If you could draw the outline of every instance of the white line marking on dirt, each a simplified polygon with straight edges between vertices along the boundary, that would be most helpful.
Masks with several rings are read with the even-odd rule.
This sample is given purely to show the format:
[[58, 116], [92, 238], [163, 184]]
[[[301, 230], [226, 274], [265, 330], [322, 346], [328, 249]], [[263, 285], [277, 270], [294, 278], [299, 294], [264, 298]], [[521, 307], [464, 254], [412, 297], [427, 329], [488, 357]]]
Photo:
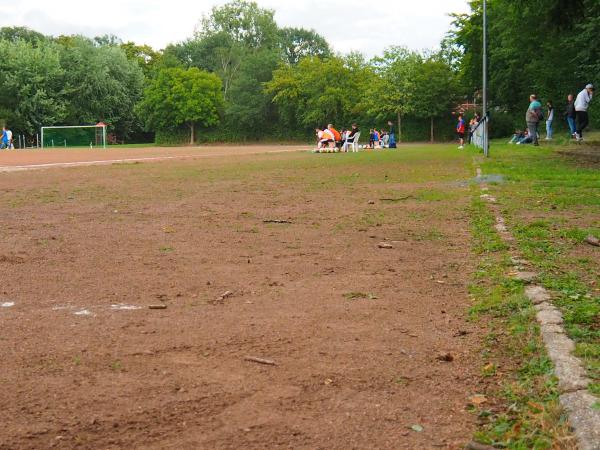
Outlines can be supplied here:
[[74, 315], [81, 316], [91, 316], [93, 315], [92, 312], [86, 309], [82, 309], [82, 310], [77, 311], [73, 313]]
[[111, 306], [111, 310], [134, 310], [143, 309], [141, 308], [143, 307], [134, 305], [118, 304], [114, 304], [112, 305]]
[[0, 307], [5, 308], [13, 307], [15, 304], [15, 302], [4, 302], [0, 304]]
[[63, 162], [36, 164], [8, 166], [0, 166], [0, 172], [12, 172], [50, 168], [62, 168], [101, 165], [108, 165], [112, 164], [141, 162], [152, 161], [160, 161], [178, 159], [183, 160], [193, 158], [201, 158], [225, 156], [237, 156], [294, 152], [303, 150], [284, 150], [278, 149], [276, 150], [265, 150], [254, 153], [240, 153], [228, 152], [212, 153], [189, 155], [165, 156], [131, 158], [104, 160], [81, 161], [69, 162]]

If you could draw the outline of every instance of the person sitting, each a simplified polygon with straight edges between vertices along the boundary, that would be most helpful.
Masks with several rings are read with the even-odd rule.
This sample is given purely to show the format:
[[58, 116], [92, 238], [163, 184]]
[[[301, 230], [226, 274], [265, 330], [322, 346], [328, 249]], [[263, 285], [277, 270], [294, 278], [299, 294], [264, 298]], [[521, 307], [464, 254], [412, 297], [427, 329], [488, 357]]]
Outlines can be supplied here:
[[526, 144], [530, 144], [534, 142], [530, 135], [528, 130], [525, 130], [523, 133], [523, 137], [520, 138], [516, 143], [517, 145]]
[[522, 139], [526, 136], [526, 132], [517, 129], [514, 134], [512, 138], [508, 143], [509, 144], [514, 144], [518, 142], [518, 141]]
[[380, 146], [382, 149], [388, 147], [389, 140], [389, 136], [387, 132], [385, 130], [381, 130], [380, 137]]
[[330, 130], [326, 128], [322, 130], [318, 128], [316, 130], [318, 140], [317, 151], [321, 152], [327, 149], [333, 149], [335, 144], [335, 138], [333, 134]]
[[351, 124], [351, 129], [347, 131], [344, 137], [343, 151], [348, 152], [348, 147], [352, 145], [353, 144], [355, 139], [355, 135], [360, 132], [360, 131], [356, 123]]
[[342, 144], [342, 135], [334, 128], [332, 124], [328, 124], [327, 129], [333, 134], [335, 143], [334, 146], [336, 149], [341, 148]]

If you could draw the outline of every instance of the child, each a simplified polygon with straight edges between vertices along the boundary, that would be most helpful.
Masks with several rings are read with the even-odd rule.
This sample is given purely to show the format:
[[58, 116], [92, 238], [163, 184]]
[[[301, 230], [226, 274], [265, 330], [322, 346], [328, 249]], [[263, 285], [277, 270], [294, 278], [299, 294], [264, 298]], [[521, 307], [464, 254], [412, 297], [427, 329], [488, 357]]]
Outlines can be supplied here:
[[465, 122], [462, 113], [458, 115], [458, 123], [456, 129], [458, 136], [460, 144], [459, 149], [464, 149], [464, 144], [465, 126]]
[[369, 144], [367, 148], [374, 149], [375, 137], [374, 131], [375, 130], [371, 129], [369, 131]]

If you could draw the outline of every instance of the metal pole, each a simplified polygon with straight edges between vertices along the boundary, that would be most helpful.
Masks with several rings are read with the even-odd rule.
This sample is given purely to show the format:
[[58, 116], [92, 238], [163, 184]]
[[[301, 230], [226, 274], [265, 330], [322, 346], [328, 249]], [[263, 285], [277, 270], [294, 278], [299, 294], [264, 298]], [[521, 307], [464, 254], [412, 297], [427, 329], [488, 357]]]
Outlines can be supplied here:
[[107, 146], [106, 139], [106, 126], [104, 126], [102, 127], [103, 133], [103, 148], [106, 149], [106, 144]]
[[488, 114], [488, 82], [487, 57], [488, 59], [487, 50], [487, 1], [483, 0], [483, 102], [484, 132], [484, 153], [485, 157], [489, 157], [489, 139], [488, 134], [489, 128], [488, 123], [489, 119]]

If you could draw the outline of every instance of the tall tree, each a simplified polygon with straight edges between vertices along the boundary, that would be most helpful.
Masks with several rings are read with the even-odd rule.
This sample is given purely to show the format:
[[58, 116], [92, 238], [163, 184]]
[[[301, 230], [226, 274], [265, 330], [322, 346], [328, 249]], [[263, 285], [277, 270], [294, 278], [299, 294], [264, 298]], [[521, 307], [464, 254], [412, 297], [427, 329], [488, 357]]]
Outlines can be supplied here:
[[62, 122], [66, 115], [67, 102], [63, 83], [65, 72], [61, 66], [59, 46], [49, 41], [36, 41], [35, 46], [29, 40], [0, 40], [0, 59], [3, 63], [3, 68], [0, 72], [0, 118], [6, 120], [14, 129], [34, 135], [42, 125], [51, 125]]
[[202, 71], [197, 68], [184, 69], [180, 68], [168, 68], [160, 70], [156, 77], [150, 80], [145, 90], [143, 99], [138, 106], [138, 110], [141, 116], [145, 118], [146, 128], [153, 130], [171, 130], [186, 124], [190, 131], [190, 145], [195, 143], [195, 129], [198, 124], [207, 127], [216, 125], [219, 120], [219, 109], [222, 105], [221, 80], [215, 75]]
[[308, 30], [301, 28], [286, 27], [279, 30], [279, 39], [280, 45], [283, 55], [283, 59], [290, 64], [297, 64], [300, 59], [307, 57], [316, 57], [325, 58], [332, 55], [331, 49], [325, 38], [313, 30]]
[[421, 55], [402, 47], [392, 47], [385, 50], [383, 56], [374, 58], [371, 62], [377, 75], [371, 84], [367, 88], [368, 93], [365, 97], [364, 102], [370, 114], [376, 117], [380, 120], [395, 117], [398, 123], [398, 141], [402, 141], [402, 117], [414, 112], [414, 102], [415, 92], [417, 88], [416, 83], [419, 71], [423, 62]]
[[435, 139], [434, 124], [435, 119], [450, 113], [455, 105], [459, 92], [459, 88], [455, 74], [450, 66], [438, 55], [431, 55], [420, 65], [415, 82], [416, 87], [413, 100], [414, 110], [415, 116], [429, 119], [430, 123], [430, 139], [433, 143]]
[[61, 57], [61, 64], [65, 69], [64, 82], [66, 97], [68, 101], [66, 122], [74, 124], [94, 123], [101, 120], [113, 126], [117, 134], [124, 136], [130, 132], [134, 121], [134, 108], [141, 96], [144, 78], [142, 70], [135, 61], [128, 60], [124, 51], [117, 46], [108, 45], [99, 47], [92, 41], [86, 38], [77, 36], [68, 41], [68, 46], [62, 46]]

